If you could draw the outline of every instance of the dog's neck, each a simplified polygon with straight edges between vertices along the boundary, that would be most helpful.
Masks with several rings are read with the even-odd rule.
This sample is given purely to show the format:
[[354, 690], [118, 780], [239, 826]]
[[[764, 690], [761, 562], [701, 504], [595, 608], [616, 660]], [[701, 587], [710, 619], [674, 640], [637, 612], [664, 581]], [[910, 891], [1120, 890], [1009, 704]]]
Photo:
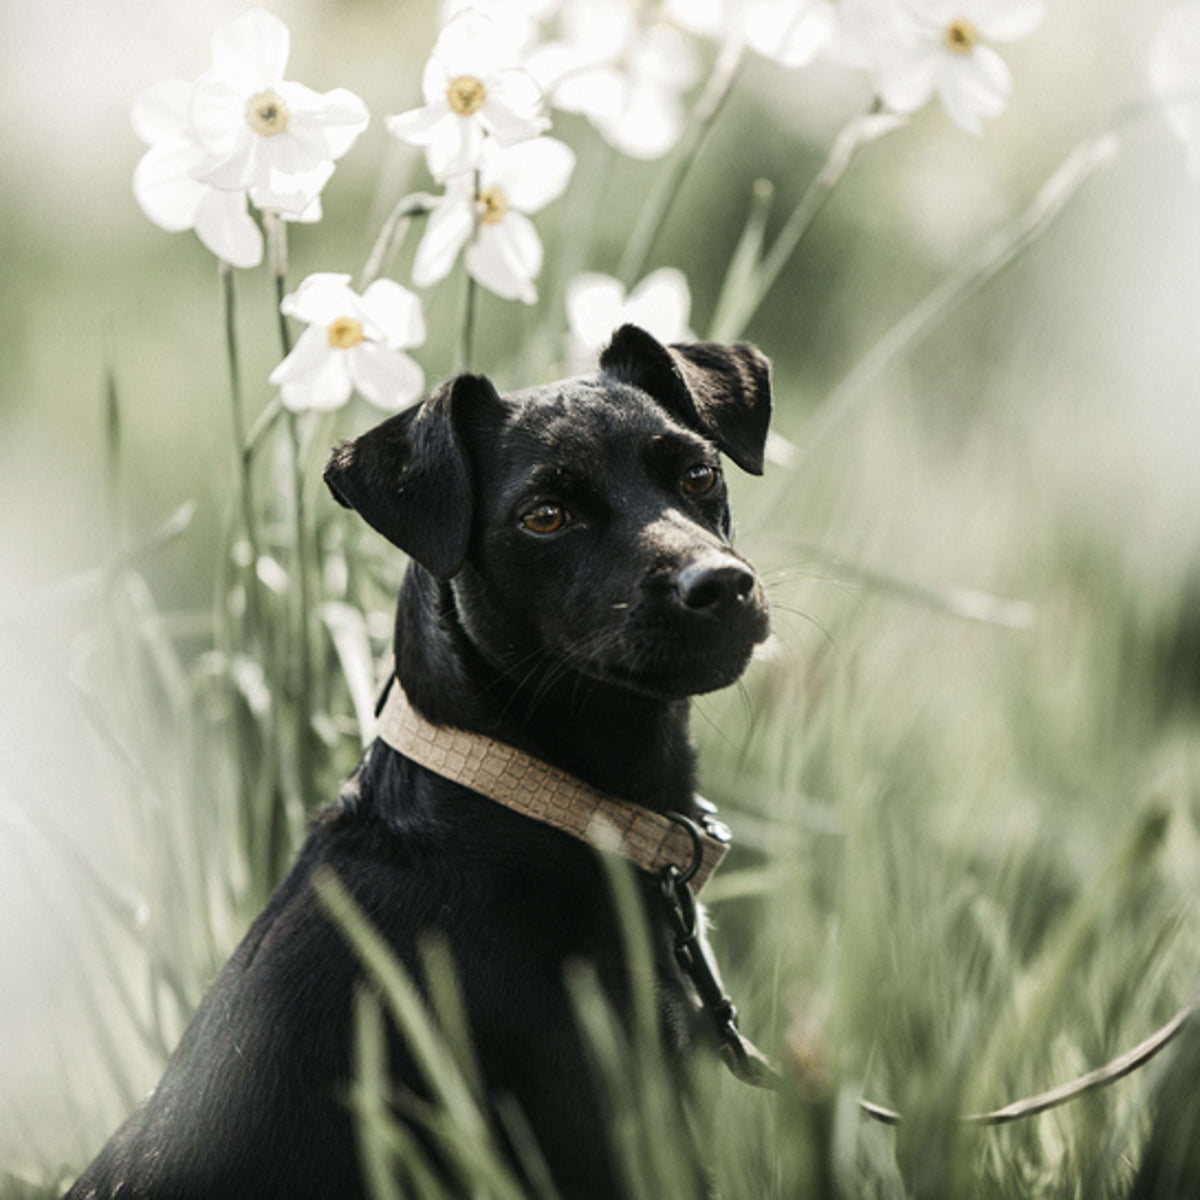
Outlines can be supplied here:
[[692, 812], [696, 758], [689, 737], [687, 700], [657, 700], [572, 672], [550, 667], [532, 673], [509, 671], [489, 662], [464, 628], [451, 587], [412, 565], [406, 576], [398, 607], [395, 646], [397, 675], [414, 707], [430, 721], [488, 735], [531, 753], [601, 790], [658, 811]]

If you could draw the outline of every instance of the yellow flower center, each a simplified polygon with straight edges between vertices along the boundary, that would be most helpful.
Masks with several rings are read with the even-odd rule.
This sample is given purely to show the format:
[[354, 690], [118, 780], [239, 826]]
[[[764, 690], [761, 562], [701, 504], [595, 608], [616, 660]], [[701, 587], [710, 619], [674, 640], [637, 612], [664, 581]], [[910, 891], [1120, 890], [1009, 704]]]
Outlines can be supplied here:
[[334, 348], [343, 349], [349, 349], [363, 340], [363, 329], [361, 324], [356, 318], [344, 316], [336, 318], [328, 327], [327, 336], [329, 345]]
[[954, 52], [965, 55], [973, 49], [978, 40], [978, 33], [974, 25], [965, 18], [960, 17], [952, 21], [945, 31], [945, 41], [948, 47]]
[[486, 101], [487, 95], [485, 86], [479, 78], [469, 75], [461, 75], [452, 80], [447, 88], [447, 99], [452, 111], [461, 116], [470, 116], [479, 110]]
[[503, 191], [496, 186], [485, 190], [480, 194], [478, 201], [480, 208], [480, 220], [486, 224], [498, 224], [503, 220], [509, 208], [509, 203]]
[[246, 103], [244, 113], [247, 124], [260, 136], [267, 137], [278, 135], [286, 129], [289, 119], [289, 110], [284, 100], [273, 91], [265, 91], [251, 96]]

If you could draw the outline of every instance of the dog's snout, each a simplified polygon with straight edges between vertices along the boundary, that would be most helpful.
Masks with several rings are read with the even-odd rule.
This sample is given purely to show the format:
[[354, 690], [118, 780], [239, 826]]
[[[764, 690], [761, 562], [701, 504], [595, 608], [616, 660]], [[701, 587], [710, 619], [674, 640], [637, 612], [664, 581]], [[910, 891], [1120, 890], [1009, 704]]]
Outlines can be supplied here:
[[754, 574], [741, 563], [729, 559], [721, 561], [702, 560], [686, 564], [677, 571], [674, 581], [679, 602], [687, 609], [697, 613], [719, 616], [746, 603], [753, 594], [755, 583]]

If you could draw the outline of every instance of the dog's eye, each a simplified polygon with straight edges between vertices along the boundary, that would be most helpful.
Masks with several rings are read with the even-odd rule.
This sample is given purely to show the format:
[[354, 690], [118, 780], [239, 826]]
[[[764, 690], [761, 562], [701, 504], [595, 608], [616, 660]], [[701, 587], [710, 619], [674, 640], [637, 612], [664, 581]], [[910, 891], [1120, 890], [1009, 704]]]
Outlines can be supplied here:
[[694, 496], [702, 495], [710, 491], [716, 483], [719, 474], [715, 467], [705, 464], [697, 464], [690, 467], [684, 472], [681, 483], [684, 493]]
[[523, 515], [521, 519], [523, 525], [534, 533], [543, 534], [554, 533], [563, 527], [567, 519], [567, 515], [564, 509], [557, 505], [551, 504], [542, 504]]

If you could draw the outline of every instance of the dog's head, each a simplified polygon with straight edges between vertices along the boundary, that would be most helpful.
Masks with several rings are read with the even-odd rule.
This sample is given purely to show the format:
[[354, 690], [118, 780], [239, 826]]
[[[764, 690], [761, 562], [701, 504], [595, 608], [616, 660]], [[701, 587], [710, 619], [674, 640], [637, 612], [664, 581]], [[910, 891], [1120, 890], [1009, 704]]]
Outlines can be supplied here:
[[500, 396], [483, 376], [459, 375], [419, 404], [333, 451], [324, 476], [334, 495], [435, 577], [449, 582], [461, 624], [486, 660], [504, 671], [547, 655], [584, 676], [665, 700], [706, 692], [735, 681], [768, 631], [767, 603], [754, 570], [732, 549], [730, 512], [720, 455], [760, 475], [771, 407], [769, 363], [750, 345], [686, 344], [664, 347], [635, 325], [620, 328], [601, 358], [599, 373]]

